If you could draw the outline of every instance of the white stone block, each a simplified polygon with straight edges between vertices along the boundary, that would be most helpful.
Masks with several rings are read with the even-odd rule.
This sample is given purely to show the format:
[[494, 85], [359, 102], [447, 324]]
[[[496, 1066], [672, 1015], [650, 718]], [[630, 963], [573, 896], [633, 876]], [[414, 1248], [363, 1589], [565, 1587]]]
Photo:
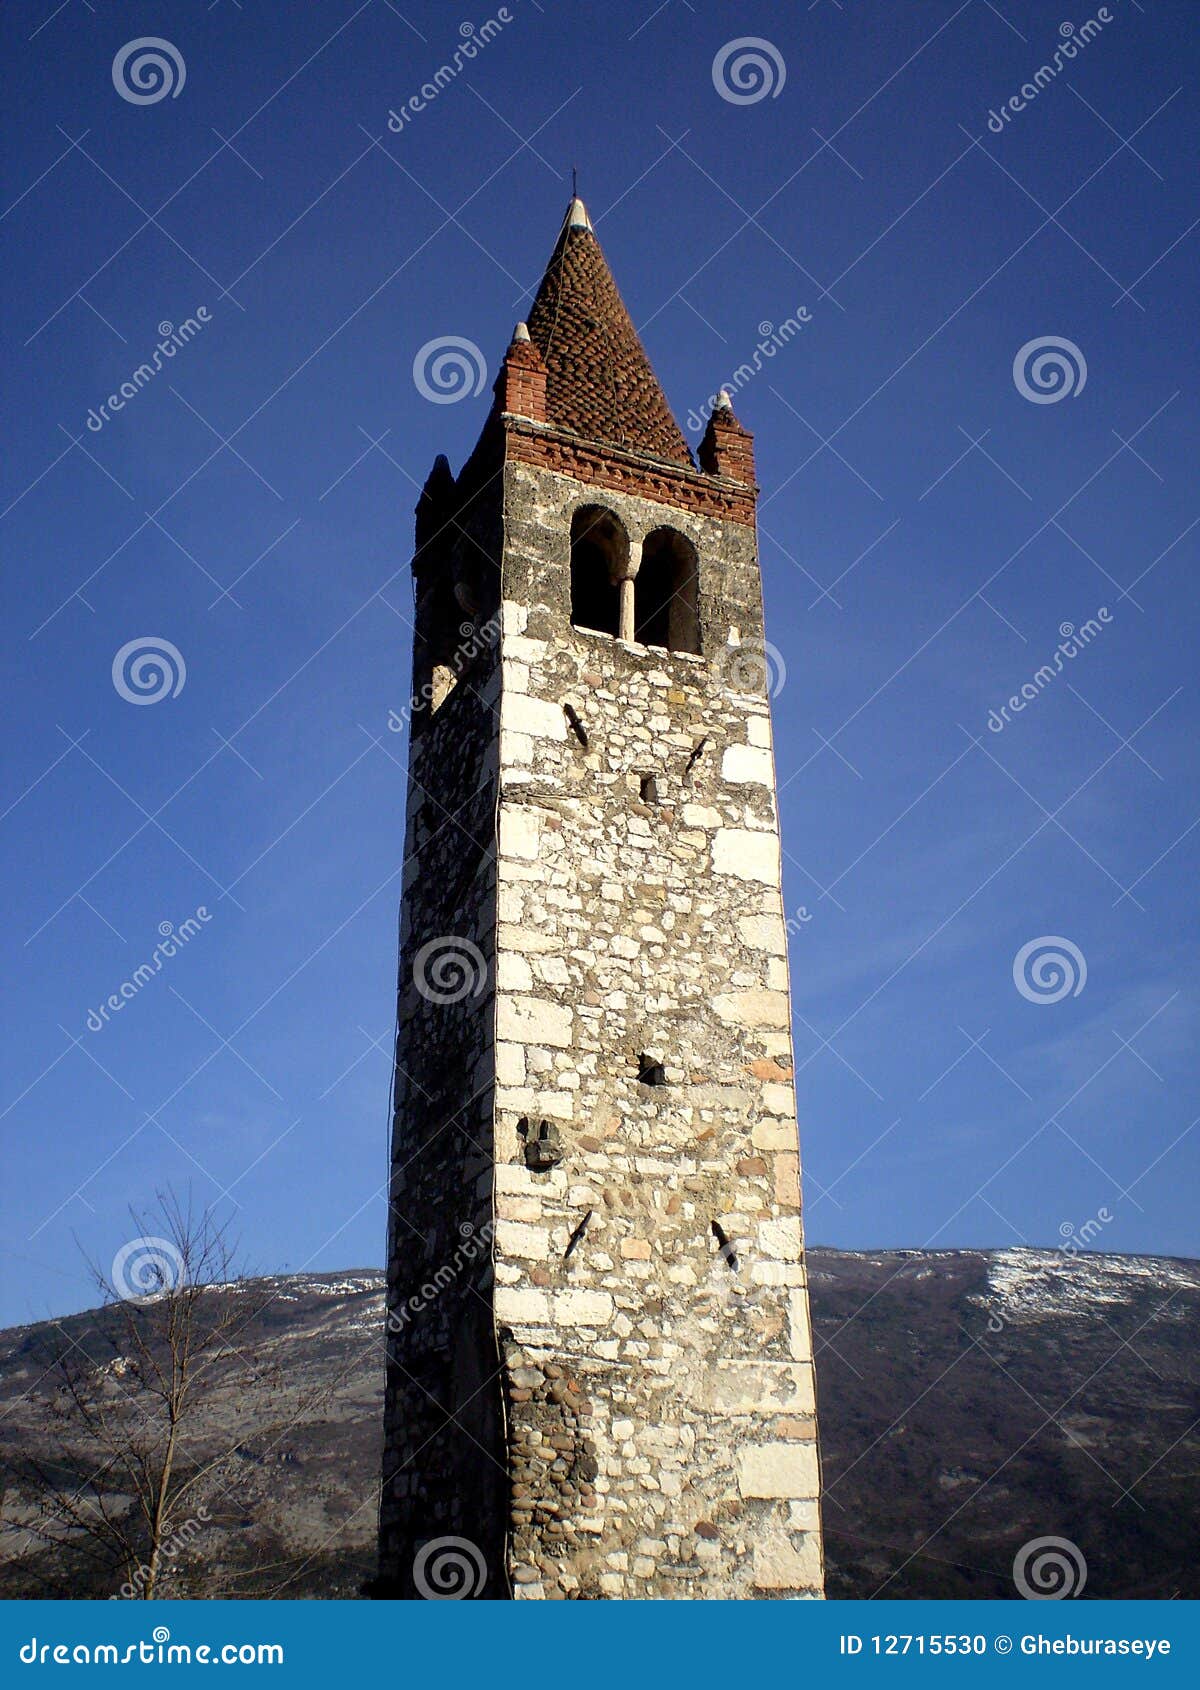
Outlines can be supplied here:
[[693, 1382], [694, 1398], [698, 1405], [712, 1412], [731, 1415], [760, 1414], [782, 1414], [810, 1415], [816, 1411], [812, 1367], [794, 1362], [718, 1362], [696, 1371]]
[[772, 758], [769, 750], [751, 745], [730, 744], [726, 747], [722, 759], [721, 772], [724, 779], [733, 783], [772, 786], [774, 778]]
[[549, 1301], [547, 1294], [542, 1290], [498, 1286], [494, 1294], [494, 1312], [497, 1320], [514, 1324], [548, 1325], [550, 1320]]
[[773, 886], [780, 883], [779, 843], [773, 831], [757, 831], [725, 828], [714, 833], [712, 843], [714, 872]]
[[540, 820], [538, 814], [525, 805], [501, 805], [499, 820], [499, 848], [502, 857], [533, 861], [537, 858], [540, 834]]
[[781, 958], [786, 955], [786, 938], [783, 920], [779, 916], [759, 915], [743, 917], [738, 922], [739, 934], [745, 944], [751, 948], [766, 952], [769, 956]]
[[597, 1292], [584, 1289], [572, 1289], [554, 1293], [553, 1302], [553, 1316], [555, 1324], [575, 1326], [596, 1327], [606, 1326], [612, 1319], [614, 1308], [612, 1296], [606, 1292]]
[[516, 1221], [501, 1219], [496, 1225], [496, 1247], [499, 1254], [540, 1260], [549, 1258], [549, 1240], [545, 1228]]
[[741, 1495], [747, 1498], [809, 1498], [817, 1496], [819, 1477], [816, 1442], [775, 1442], [761, 1445], [744, 1446], [738, 1453], [738, 1482]]
[[757, 1588], [765, 1590], [820, 1590], [822, 1583], [822, 1567], [819, 1537], [814, 1533], [799, 1534], [799, 1548], [795, 1547], [785, 1532], [781, 1530], [768, 1533], [754, 1545], [754, 1583]]
[[769, 715], [751, 715], [747, 720], [747, 738], [750, 745], [756, 747], [770, 748], [771, 742], [771, 725]]
[[789, 1293], [790, 1339], [791, 1354], [798, 1359], [806, 1359], [812, 1356], [812, 1342], [807, 1291], [798, 1290]]
[[533, 990], [533, 978], [531, 966], [525, 958], [517, 954], [501, 951], [497, 958], [497, 984], [500, 990], [521, 993], [527, 993]]
[[[526, 925], [512, 925], [514, 920], [503, 898], [506, 888], [501, 887], [501, 924], [497, 938], [497, 949], [499, 953], [506, 949], [528, 955], [560, 951], [561, 939], [553, 932], [543, 932]], [[520, 921], [520, 906], [514, 919]]]
[[525, 1051], [523, 1045], [511, 1043], [497, 1043], [495, 1050], [495, 1071], [497, 1084], [502, 1087], [522, 1087], [525, 1083]]
[[527, 734], [536, 739], [565, 740], [567, 733], [566, 718], [560, 705], [525, 694], [517, 693], [505, 693], [501, 708], [501, 722], [504, 729]]
[[499, 994], [497, 998], [497, 1038], [523, 1044], [540, 1044], [555, 1048], [570, 1048], [572, 1036], [572, 1012], [569, 1007], [536, 998]]
[[789, 1024], [789, 1008], [787, 992], [751, 989], [715, 995], [712, 1000], [713, 1009], [721, 1019], [731, 1024], [748, 1028], [786, 1028]]
[[758, 1244], [764, 1254], [782, 1260], [800, 1261], [802, 1254], [801, 1225], [798, 1216], [789, 1216], [779, 1219], [760, 1222], [758, 1229]]
[[537, 666], [544, 660], [548, 648], [547, 641], [518, 636], [506, 638], [504, 645], [505, 656]]

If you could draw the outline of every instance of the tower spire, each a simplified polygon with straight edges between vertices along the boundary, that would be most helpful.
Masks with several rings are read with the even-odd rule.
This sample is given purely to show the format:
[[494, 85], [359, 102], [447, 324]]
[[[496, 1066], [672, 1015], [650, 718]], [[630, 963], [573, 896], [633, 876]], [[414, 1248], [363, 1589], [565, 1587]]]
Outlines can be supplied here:
[[547, 421], [592, 442], [609, 445], [690, 467], [692, 457], [657, 379], [600, 246], [584, 202], [575, 193], [527, 319], [531, 339], [547, 367]]

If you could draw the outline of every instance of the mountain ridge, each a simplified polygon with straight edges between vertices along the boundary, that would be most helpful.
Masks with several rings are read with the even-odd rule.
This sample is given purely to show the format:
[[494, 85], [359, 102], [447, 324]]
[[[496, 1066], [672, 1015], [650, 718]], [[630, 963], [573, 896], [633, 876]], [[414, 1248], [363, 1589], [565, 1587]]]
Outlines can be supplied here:
[[[1040, 1537], [1067, 1538], [1087, 1563], [1086, 1596], [1200, 1596], [1200, 1263], [1183, 1257], [1123, 1256], [1082, 1249], [846, 1251], [813, 1247], [808, 1257], [818, 1379], [830, 1597], [1014, 1596], [1012, 1561], [1023, 1544]], [[374, 1269], [265, 1276], [221, 1289], [223, 1296], [264, 1298], [206, 1406], [201, 1441], [246, 1440], [208, 1523], [172, 1567], [170, 1595], [356, 1596], [372, 1573], [382, 1395], [383, 1275]], [[53, 1452], [53, 1377], [38, 1375], [47, 1341], [57, 1333], [100, 1365], [106, 1311], [94, 1310], [0, 1331], [0, 1415], [9, 1456], [0, 1545], [0, 1596], [51, 1594], [62, 1567], [27, 1534], [35, 1499], [21, 1467]]]

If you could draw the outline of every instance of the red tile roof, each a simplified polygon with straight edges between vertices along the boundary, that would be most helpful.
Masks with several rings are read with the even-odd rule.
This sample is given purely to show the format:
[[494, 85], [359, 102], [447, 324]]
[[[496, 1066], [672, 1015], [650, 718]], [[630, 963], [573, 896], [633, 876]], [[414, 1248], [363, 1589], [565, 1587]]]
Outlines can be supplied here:
[[529, 334], [547, 365], [547, 421], [588, 439], [679, 464], [691, 464], [689, 448], [673, 417], [581, 203], [573, 202], [528, 317]]

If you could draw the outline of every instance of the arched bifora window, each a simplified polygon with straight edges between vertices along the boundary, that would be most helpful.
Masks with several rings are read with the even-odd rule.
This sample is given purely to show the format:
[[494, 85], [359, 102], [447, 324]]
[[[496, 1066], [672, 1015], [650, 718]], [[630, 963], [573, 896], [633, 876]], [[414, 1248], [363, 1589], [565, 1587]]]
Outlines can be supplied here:
[[619, 582], [628, 570], [629, 542], [625, 528], [613, 512], [596, 505], [585, 505], [575, 511], [571, 527], [571, 622], [575, 626], [616, 636], [619, 632]]
[[677, 531], [666, 527], [655, 530], [645, 539], [635, 585], [635, 638], [639, 643], [664, 647], [677, 652], [700, 654], [697, 553], [690, 541]]

